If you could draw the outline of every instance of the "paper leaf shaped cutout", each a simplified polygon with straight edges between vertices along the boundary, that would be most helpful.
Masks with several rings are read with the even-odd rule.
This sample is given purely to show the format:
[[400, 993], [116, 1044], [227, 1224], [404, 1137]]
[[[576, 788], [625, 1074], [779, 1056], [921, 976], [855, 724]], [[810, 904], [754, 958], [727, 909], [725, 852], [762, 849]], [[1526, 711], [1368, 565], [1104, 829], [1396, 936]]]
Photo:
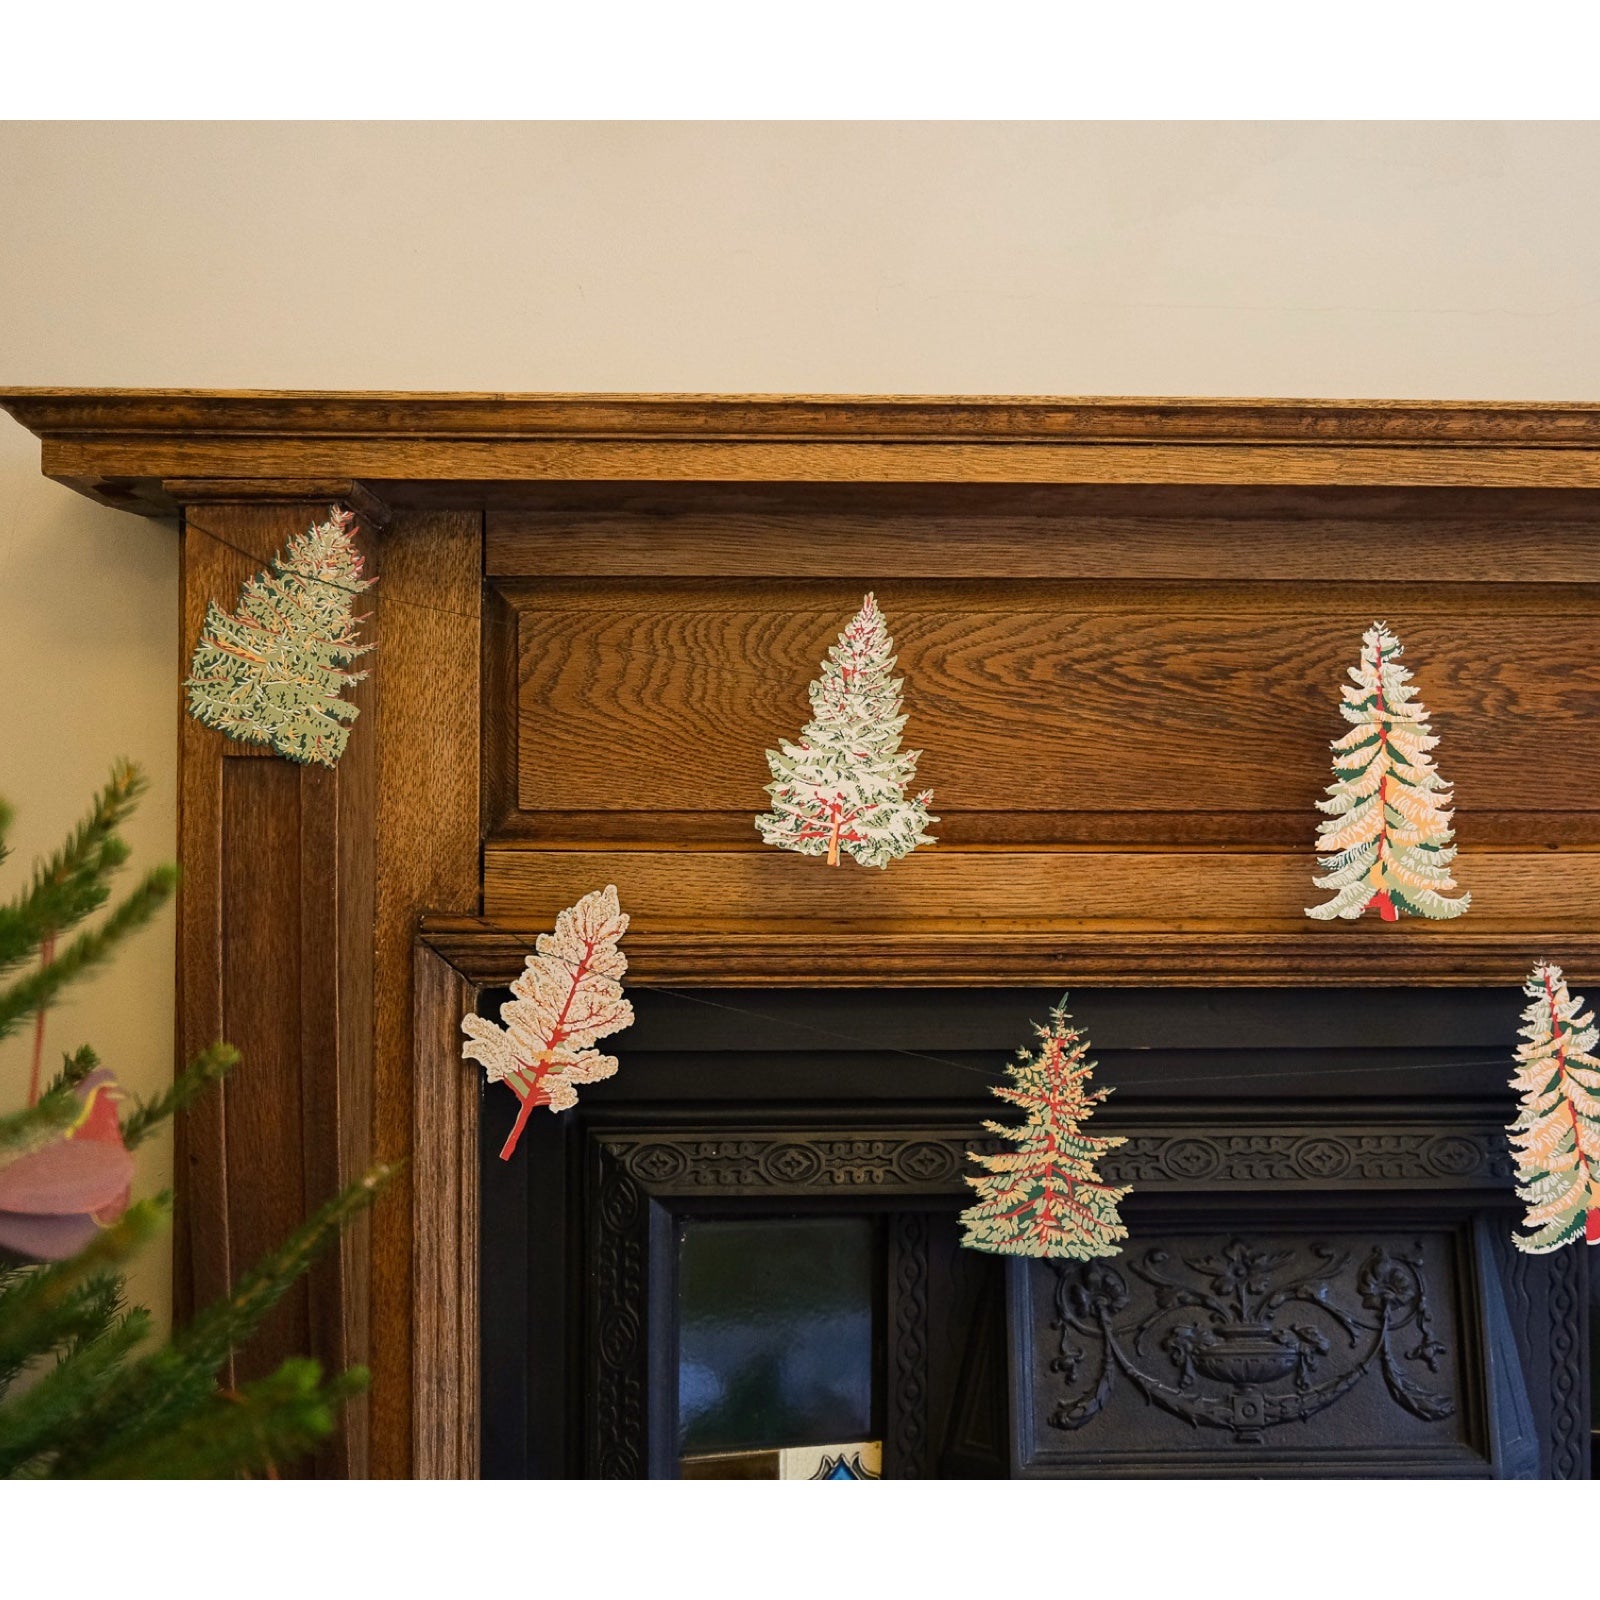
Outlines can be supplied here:
[[1353, 726], [1333, 744], [1335, 779], [1317, 808], [1327, 814], [1318, 831], [1320, 876], [1313, 878], [1316, 887], [1333, 892], [1333, 899], [1306, 911], [1315, 920], [1355, 919], [1375, 905], [1383, 921], [1396, 922], [1402, 912], [1432, 919], [1456, 918], [1469, 908], [1470, 894], [1447, 898], [1456, 885], [1449, 869], [1456, 855], [1450, 823], [1452, 791], [1434, 768], [1431, 752], [1440, 741], [1431, 733], [1425, 708], [1416, 699], [1409, 671], [1397, 663], [1403, 647], [1384, 624], [1376, 623], [1364, 634], [1360, 665], [1348, 670], [1354, 686], [1342, 687], [1341, 716]]
[[366, 676], [345, 669], [372, 646], [358, 643], [354, 599], [373, 584], [362, 577], [363, 560], [354, 543], [353, 514], [333, 506], [329, 519], [290, 539], [283, 552], [245, 585], [234, 615], [210, 603], [186, 683], [189, 711], [198, 721], [232, 739], [268, 747], [295, 762], [334, 766], [343, 752], [357, 708], [341, 696], [345, 686]]
[[809, 686], [813, 714], [796, 744], [780, 740], [780, 750], [765, 753], [774, 781], [766, 787], [773, 810], [754, 819], [765, 843], [811, 856], [825, 856], [830, 866], [838, 866], [842, 852], [862, 865], [882, 868], [921, 845], [935, 842], [923, 830], [938, 819], [930, 815], [931, 790], [906, 798], [921, 752], [900, 752], [900, 738], [906, 719], [900, 712], [902, 680], [893, 678], [893, 645], [871, 592], [823, 663], [821, 677]]
[[1517, 1067], [1510, 1085], [1521, 1094], [1521, 1113], [1508, 1129], [1517, 1169], [1518, 1195], [1528, 1205], [1523, 1225], [1532, 1232], [1511, 1236], [1518, 1249], [1531, 1254], [1547, 1254], [1581, 1238], [1590, 1244], [1600, 1244], [1600, 1061], [1591, 1053], [1600, 1037], [1592, 1012], [1585, 1012], [1583, 997], [1571, 997], [1560, 966], [1540, 962], [1523, 987], [1531, 1002], [1523, 1012], [1522, 1043], [1516, 1050]]
[[577, 1085], [607, 1078], [617, 1072], [617, 1061], [590, 1048], [597, 1039], [628, 1027], [635, 1018], [619, 982], [628, 964], [618, 945], [630, 919], [621, 911], [614, 885], [591, 893], [558, 915], [553, 933], [540, 934], [520, 976], [510, 986], [514, 998], [501, 1007], [502, 1027], [473, 1013], [462, 1019], [462, 1031], [469, 1036], [462, 1048], [462, 1058], [481, 1063], [490, 1082], [506, 1081], [522, 1102], [516, 1123], [499, 1155], [509, 1160], [533, 1109], [543, 1105], [558, 1113], [578, 1103]]
[[992, 1253], [1083, 1260], [1117, 1254], [1127, 1233], [1116, 1208], [1130, 1190], [1099, 1181], [1097, 1164], [1104, 1153], [1127, 1142], [1123, 1137], [1097, 1137], [1083, 1133], [1082, 1125], [1111, 1090], [1088, 1088], [1095, 1063], [1087, 1059], [1088, 1039], [1069, 1023], [1065, 997], [1051, 1012], [1048, 1025], [1035, 1027], [1041, 1042], [1035, 1051], [1020, 1050], [1007, 1068], [1010, 1086], [992, 1086], [993, 1095], [1023, 1109], [1027, 1118], [1019, 1128], [985, 1121], [985, 1129], [1011, 1142], [1016, 1148], [993, 1155], [969, 1152], [970, 1159], [987, 1170], [984, 1175], [965, 1178], [980, 1198], [961, 1214], [965, 1246]]

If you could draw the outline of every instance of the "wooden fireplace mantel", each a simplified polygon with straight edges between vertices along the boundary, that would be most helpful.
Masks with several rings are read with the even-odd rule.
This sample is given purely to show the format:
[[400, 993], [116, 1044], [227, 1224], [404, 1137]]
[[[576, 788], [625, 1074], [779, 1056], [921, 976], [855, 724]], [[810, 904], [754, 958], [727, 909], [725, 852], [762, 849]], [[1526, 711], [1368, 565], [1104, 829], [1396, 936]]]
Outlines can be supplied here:
[[[473, 1470], [475, 1297], [472, 1079], [456, 1057], [458, 1010], [515, 973], [532, 935], [581, 892], [614, 881], [634, 919], [629, 962], [641, 981], [690, 985], [1512, 985], [1540, 955], [1600, 980], [1600, 807], [1593, 782], [1600, 701], [1600, 406], [1281, 400], [280, 393], [13, 389], [0, 404], [40, 437], [44, 473], [105, 504], [181, 522], [180, 677], [210, 600], [232, 608], [243, 581], [333, 499], [358, 513], [376, 585], [360, 717], [338, 770], [299, 769], [181, 720], [180, 1050], [226, 1036], [245, 1048], [248, 1069], [182, 1131], [180, 1301], [204, 1301], [370, 1155], [410, 1158], [407, 1185], [280, 1316], [256, 1361], [310, 1347], [332, 1362], [366, 1356], [376, 1380], [331, 1469], [391, 1474]], [[1445, 924], [1322, 926], [1304, 918], [1338, 685], [1375, 616], [1401, 633], [1455, 786], [1467, 917]], [[765, 851], [750, 820], [765, 804], [763, 750], [799, 731], [817, 662], [869, 587], [889, 617], [939, 841], [881, 874]]]

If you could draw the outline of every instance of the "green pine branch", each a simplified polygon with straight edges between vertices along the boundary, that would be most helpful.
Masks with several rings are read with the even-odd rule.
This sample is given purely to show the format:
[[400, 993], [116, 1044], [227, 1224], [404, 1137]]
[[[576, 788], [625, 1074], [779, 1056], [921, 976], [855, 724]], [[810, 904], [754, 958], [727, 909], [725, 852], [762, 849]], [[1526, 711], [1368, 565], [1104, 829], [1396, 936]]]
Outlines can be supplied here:
[[240, 1060], [239, 1052], [230, 1045], [219, 1042], [207, 1048], [164, 1093], [152, 1101], [142, 1102], [120, 1123], [125, 1146], [131, 1150], [143, 1141], [157, 1126], [185, 1108], [207, 1088], [221, 1080]]
[[97, 928], [80, 934], [47, 964], [0, 992], [0, 1039], [13, 1031], [24, 1019], [51, 1005], [63, 989], [109, 958], [123, 939], [149, 921], [170, 896], [177, 880], [176, 867], [164, 866], [153, 869]]
[[[200, 1312], [170, 1343], [127, 1367], [94, 1411], [94, 1433], [100, 1451], [115, 1456], [137, 1452], [142, 1441], [178, 1430], [216, 1391], [216, 1376], [233, 1349], [245, 1341], [340, 1228], [374, 1199], [396, 1169], [379, 1165], [331, 1200], [236, 1284], [228, 1297]], [[90, 1470], [90, 1459], [66, 1451], [61, 1462], [62, 1475], [76, 1476]]]
[[36, 1104], [0, 1118], [0, 1167], [47, 1146], [65, 1135], [82, 1113], [82, 1107], [73, 1092], [73, 1086], [58, 1079]]
[[77, 1440], [95, 1403], [115, 1381], [124, 1362], [150, 1334], [151, 1314], [142, 1307], [116, 1313], [94, 1337], [76, 1342], [68, 1353], [12, 1402], [0, 1408], [0, 1478], [47, 1475], [56, 1458]]
[[97, 1234], [77, 1256], [24, 1273], [0, 1295], [0, 1371], [18, 1366], [81, 1337], [86, 1325], [85, 1309], [93, 1301], [85, 1293], [85, 1285], [119, 1268], [156, 1233], [170, 1212], [170, 1195], [164, 1194], [132, 1204], [119, 1220]]
[[367, 1370], [358, 1367], [324, 1384], [318, 1363], [301, 1358], [286, 1361], [275, 1373], [231, 1395], [217, 1394], [170, 1432], [147, 1433], [128, 1447], [97, 1458], [81, 1475], [93, 1478], [185, 1479], [239, 1475], [241, 1462], [253, 1462], [269, 1476], [275, 1462], [306, 1454], [332, 1435], [343, 1403], [367, 1387]]
[[[42, 1341], [36, 1341], [36, 1348], [25, 1355], [14, 1350], [0, 1370], [0, 1400], [4, 1399], [13, 1381], [31, 1363], [55, 1355], [60, 1361], [70, 1361], [76, 1351], [87, 1346], [111, 1328], [124, 1310], [122, 1278], [114, 1273], [101, 1273], [73, 1289], [57, 1309]], [[4, 1315], [4, 1299], [41, 1269], [33, 1264], [22, 1263], [0, 1272], [0, 1318]], [[5, 1411], [0, 1411], [0, 1435], [4, 1432]]]
[[[0, 972], [28, 958], [51, 935], [78, 924], [100, 907], [109, 896], [108, 878], [128, 859], [128, 847], [117, 832], [148, 785], [141, 772], [127, 761], [119, 761], [89, 812], [60, 850], [37, 866], [30, 885], [18, 898], [0, 907]], [[10, 810], [0, 808], [0, 833], [10, 824]]]

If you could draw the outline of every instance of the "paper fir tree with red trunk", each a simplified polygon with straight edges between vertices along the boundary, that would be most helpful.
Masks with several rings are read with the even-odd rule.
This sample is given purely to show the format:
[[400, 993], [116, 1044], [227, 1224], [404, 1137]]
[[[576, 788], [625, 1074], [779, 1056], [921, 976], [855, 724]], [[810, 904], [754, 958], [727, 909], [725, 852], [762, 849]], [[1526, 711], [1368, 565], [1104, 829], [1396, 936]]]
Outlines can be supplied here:
[[185, 685], [190, 711], [200, 722], [234, 740], [267, 746], [293, 761], [335, 766], [344, 749], [358, 708], [342, 697], [345, 687], [366, 675], [347, 668], [371, 647], [358, 639], [354, 602], [373, 582], [363, 578], [363, 559], [355, 544], [352, 514], [335, 506], [327, 519], [292, 539], [269, 567], [246, 582], [235, 614], [210, 603]]
[[934, 843], [924, 830], [939, 819], [930, 815], [931, 790], [907, 797], [921, 752], [899, 750], [905, 718], [900, 709], [902, 680], [893, 678], [893, 644], [872, 593], [832, 648], [809, 692], [813, 714], [796, 743], [780, 741], [780, 750], [766, 752], [774, 782], [767, 786], [773, 809], [755, 820], [765, 843], [807, 855], [824, 856], [831, 867], [847, 854], [861, 865], [883, 868], [922, 844]]
[[1530, 1232], [1511, 1236], [1518, 1249], [1531, 1254], [1547, 1254], [1579, 1239], [1600, 1245], [1600, 1061], [1592, 1053], [1600, 1035], [1581, 997], [1572, 998], [1560, 967], [1546, 962], [1536, 965], [1523, 990], [1531, 999], [1523, 1014], [1522, 1043], [1516, 1050], [1517, 1068], [1510, 1083], [1521, 1095], [1521, 1112], [1508, 1131], [1517, 1166], [1518, 1196], [1528, 1205], [1523, 1224]]
[[577, 1104], [577, 1086], [608, 1078], [617, 1072], [618, 1061], [591, 1048], [596, 1040], [630, 1026], [634, 1014], [619, 982], [628, 964], [618, 944], [630, 921], [621, 910], [614, 885], [591, 893], [558, 915], [553, 933], [540, 935], [521, 975], [511, 984], [512, 999], [500, 1008], [503, 1027], [472, 1013], [460, 1025], [468, 1038], [461, 1055], [484, 1066], [489, 1082], [506, 1081], [522, 1102], [516, 1122], [500, 1153], [502, 1160], [511, 1158], [532, 1110], [545, 1105], [555, 1113]]
[[1457, 887], [1449, 869], [1456, 855], [1451, 826], [1451, 789], [1434, 768], [1431, 752], [1438, 744], [1410, 682], [1411, 673], [1398, 662], [1403, 648], [1384, 623], [1376, 623], [1364, 634], [1360, 664], [1349, 671], [1354, 685], [1342, 687], [1341, 716], [1353, 726], [1333, 744], [1335, 780], [1317, 807], [1328, 815], [1319, 827], [1317, 846], [1323, 875], [1313, 878], [1317, 887], [1334, 892], [1331, 899], [1306, 911], [1315, 920], [1355, 919], [1374, 906], [1383, 921], [1396, 922], [1402, 913], [1443, 920], [1465, 913], [1471, 895], [1448, 896]]
[[1065, 998], [1050, 1013], [1048, 1025], [1035, 1027], [1041, 1043], [1033, 1052], [1021, 1048], [1007, 1070], [1011, 1084], [992, 1086], [992, 1093], [1027, 1113], [1020, 1128], [985, 1121], [984, 1128], [1010, 1142], [1014, 1148], [995, 1154], [969, 1154], [986, 1172], [965, 1179], [980, 1198], [961, 1215], [964, 1245], [991, 1253], [1082, 1260], [1117, 1254], [1127, 1233], [1118, 1214], [1118, 1203], [1131, 1191], [1101, 1182], [1097, 1162], [1108, 1151], [1127, 1142], [1121, 1136], [1099, 1137], [1083, 1133], [1082, 1126], [1111, 1090], [1089, 1088], [1095, 1063], [1087, 1059], [1089, 1040], [1070, 1023]]

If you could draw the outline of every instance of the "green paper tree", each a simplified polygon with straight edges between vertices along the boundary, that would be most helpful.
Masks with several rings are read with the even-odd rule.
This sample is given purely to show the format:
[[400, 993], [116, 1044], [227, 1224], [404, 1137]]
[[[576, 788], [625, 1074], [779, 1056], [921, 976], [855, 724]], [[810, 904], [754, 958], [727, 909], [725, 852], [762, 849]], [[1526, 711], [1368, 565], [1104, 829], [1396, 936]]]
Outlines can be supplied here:
[[773, 781], [767, 788], [773, 810], [754, 819], [765, 843], [806, 855], [823, 856], [834, 867], [845, 853], [862, 865], [883, 868], [922, 844], [934, 843], [924, 830], [939, 819], [930, 815], [931, 790], [906, 798], [921, 752], [901, 752], [900, 738], [906, 719], [900, 711], [902, 680], [893, 678], [893, 643], [871, 592], [823, 662], [822, 675], [809, 686], [813, 714], [796, 743], [780, 741], [780, 750], [766, 752]]
[[228, 738], [269, 747], [293, 761], [334, 766], [343, 752], [357, 708], [342, 696], [345, 687], [366, 675], [345, 670], [372, 647], [358, 642], [354, 598], [373, 585], [362, 577], [363, 560], [355, 544], [352, 513], [334, 506], [328, 519], [289, 541], [283, 552], [245, 585], [235, 615], [210, 603], [186, 684], [190, 714]]
[[996, 1154], [969, 1153], [985, 1174], [965, 1178], [980, 1198], [962, 1213], [965, 1246], [992, 1253], [1081, 1260], [1117, 1254], [1126, 1235], [1117, 1207], [1130, 1190], [1101, 1182], [1097, 1164], [1106, 1152], [1127, 1142], [1121, 1136], [1099, 1137], [1083, 1133], [1082, 1126], [1111, 1091], [1089, 1089], [1095, 1063], [1087, 1059], [1089, 1040], [1070, 1024], [1065, 997], [1050, 1013], [1048, 1025], [1035, 1027], [1041, 1043], [1035, 1051], [1020, 1049], [1007, 1070], [1011, 1085], [995, 1085], [990, 1092], [1027, 1113], [1020, 1128], [985, 1121], [984, 1127], [1016, 1147]]
[[1516, 1248], [1531, 1254], [1548, 1254], [1580, 1239], [1600, 1245], [1600, 1061], [1591, 1053], [1600, 1037], [1592, 1012], [1583, 1012], [1583, 997], [1571, 997], [1561, 967], [1544, 961], [1535, 967], [1523, 989], [1532, 1001], [1523, 1013], [1522, 1043], [1516, 1051], [1518, 1066], [1510, 1085], [1521, 1094], [1521, 1112], [1508, 1131], [1517, 1166], [1518, 1196], [1528, 1205], [1523, 1224], [1531, 1233], [1512, 1235]]
[[1364, 633], [1360, 665], [1349, 670], [1354, 685], [1342, 687], [1341, 716], [1353, 726], [1333, 744], [1335, 780], [1317, 806], [1328, 818], [1319, 825], [1318, 848], [1323, 875], [1313, 878], [1316, 887], [1334, 892], [1332, 899], [1305, 912], [1317, 920], [1358, 919], [1369, 906], [1376, 906], [1383, 921], [1397, 922], [1402, 912], [1438, 920], [1461, 916], [1470, 906], [1470, 894], [1448, 898], [1456, 883], [1449, 870], [1456, 854], [1450, 822], [1451, 787], [1436, 772], [1430, 752], [1439, 744], [1409, 682], [1412, 674], [1397, 662], [1403, 647], [1382, 622]]

